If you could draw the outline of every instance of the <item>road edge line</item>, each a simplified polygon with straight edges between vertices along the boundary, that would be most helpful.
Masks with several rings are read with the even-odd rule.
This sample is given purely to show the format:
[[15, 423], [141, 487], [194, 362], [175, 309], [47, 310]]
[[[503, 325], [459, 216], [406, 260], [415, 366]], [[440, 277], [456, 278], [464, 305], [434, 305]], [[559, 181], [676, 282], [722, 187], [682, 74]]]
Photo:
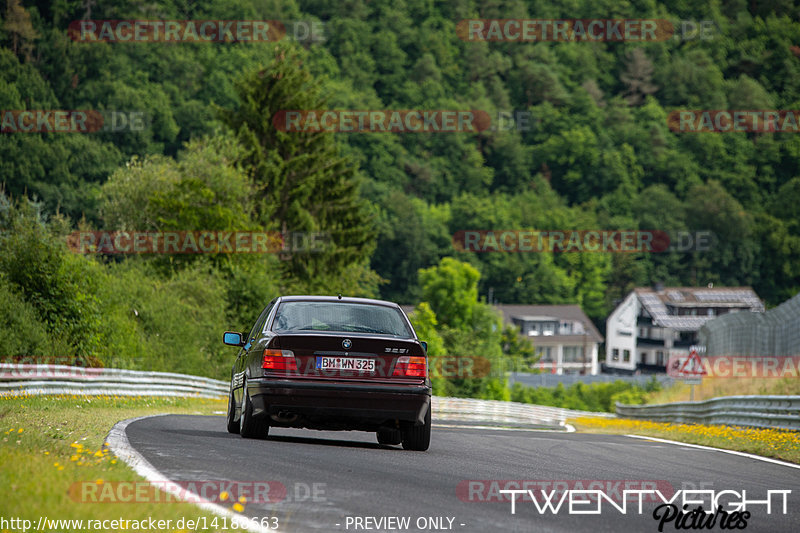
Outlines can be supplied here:
[[202, 509], [229, 519], [237, 524], [239, 529], [245, 529], [254, 533], [274, 533], [280, 530], [265, 528], [252, 522], [245, 517], [207, 500], [198, 495], [190, 500], [184, 497], [186, 491], [158, 470], [131, 445], [126, 433], [126, 428], [132, 423], [144, 419], [170, 415], [170, 413], [159, 414], [136, 417], [117, 422], [111, 429], [106, 438], [109, 448], [114, 452], [116, 456], [149, 482], [158, 490], [163, 490], [184, 501], [192, 503]]
[[439, 423], [434, 423], [431, 428], [452, 429], [477, 429], [486, 430], [509, 431], [541, 432], [561, 433], [570, 432], [567, 430], [556, 428], [535, 428], [515, 427], [499, 426], [477, 425], [463, 425], [452, 423], [445, 424]]
[[740, 451], [726, 449], [688, 443], [641, 435], [628, 434], [627, 437], [666, 443], [673, 444], [685, 447], [716, 451], [749, 458], [792, 468], [800, 469], [800, 465], [780, 460]]

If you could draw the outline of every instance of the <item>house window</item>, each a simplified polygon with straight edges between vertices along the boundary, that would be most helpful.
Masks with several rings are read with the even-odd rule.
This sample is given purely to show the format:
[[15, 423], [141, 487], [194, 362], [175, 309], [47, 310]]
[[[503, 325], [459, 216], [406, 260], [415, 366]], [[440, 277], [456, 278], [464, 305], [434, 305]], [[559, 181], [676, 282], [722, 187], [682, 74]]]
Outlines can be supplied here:
[[664, 356], [664, 352], [662, 351], [657, 351], [656, 354], [656, 364], [660, 366], [665, 366]]
[[550, 336], [554, 334], [554, 324], [550, 323], [545, 323], [542, 328], [543, 330], [543, 335], [548, 336]]
[[537, 355], [541, 357], [540, 361], [545, 361], [549, 362], [553, 360], [552, 357], [552, 347], [539, 347], [536, 351]]
[[626, 349], [624, 350], [623, 351], [623, 362], [627, 363], [630, 362], [630, 350]]
[[612, 351], [612, 361], [619, 361], [619, 349], [614, 348]]
[[563, 349], [563, 354], [564, 362], [583, 362], [583, 348], [579, 346], [565, 346]]

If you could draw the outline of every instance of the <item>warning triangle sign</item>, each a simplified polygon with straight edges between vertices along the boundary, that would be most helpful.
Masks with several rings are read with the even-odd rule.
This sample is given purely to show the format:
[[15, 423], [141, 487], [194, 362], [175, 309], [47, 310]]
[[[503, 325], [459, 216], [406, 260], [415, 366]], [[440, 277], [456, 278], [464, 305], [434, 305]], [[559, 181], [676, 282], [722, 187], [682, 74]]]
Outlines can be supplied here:
[[699, 377], [707, 375], [707, 373], [698, 355], [696, 350], [691, 350], [690, 354], [678, 371], [678, 375], [686, 377]]

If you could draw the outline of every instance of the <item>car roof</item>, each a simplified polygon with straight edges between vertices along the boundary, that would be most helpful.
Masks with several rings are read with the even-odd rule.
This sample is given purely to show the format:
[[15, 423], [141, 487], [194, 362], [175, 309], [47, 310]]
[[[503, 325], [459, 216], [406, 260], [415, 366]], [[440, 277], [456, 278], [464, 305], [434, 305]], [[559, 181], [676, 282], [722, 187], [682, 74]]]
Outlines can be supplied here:
[[337, 303], [358, 303], [365, 304], [380, 305], [399, 308], [400, 306], [396, 303], [383, 300], [373, 299], [368, 298], [348, 297], [343, 296], [340, 298], [337, 296], [315, 295], [291, 295], [289, 296], [282, 296], [279, 300], [280, 302], [303, 301], [315, 301]]

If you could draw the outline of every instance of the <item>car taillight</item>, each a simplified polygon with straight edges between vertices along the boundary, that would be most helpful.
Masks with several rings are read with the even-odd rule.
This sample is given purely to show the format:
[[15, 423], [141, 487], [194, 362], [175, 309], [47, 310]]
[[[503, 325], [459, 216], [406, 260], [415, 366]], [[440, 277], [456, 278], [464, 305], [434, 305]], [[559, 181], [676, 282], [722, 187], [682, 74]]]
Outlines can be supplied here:
[[262, 368], [268, 371], [283, 371], [281, 372], [297, 371], [297, 364], [293, 351], [287, 350], [265, 349], [263, 355]]
[[425, 357], [400, 356], [398, 359], [393, 372], [392, 376], [409, 377], [426, 377], [427, 373], [427, 362]]

